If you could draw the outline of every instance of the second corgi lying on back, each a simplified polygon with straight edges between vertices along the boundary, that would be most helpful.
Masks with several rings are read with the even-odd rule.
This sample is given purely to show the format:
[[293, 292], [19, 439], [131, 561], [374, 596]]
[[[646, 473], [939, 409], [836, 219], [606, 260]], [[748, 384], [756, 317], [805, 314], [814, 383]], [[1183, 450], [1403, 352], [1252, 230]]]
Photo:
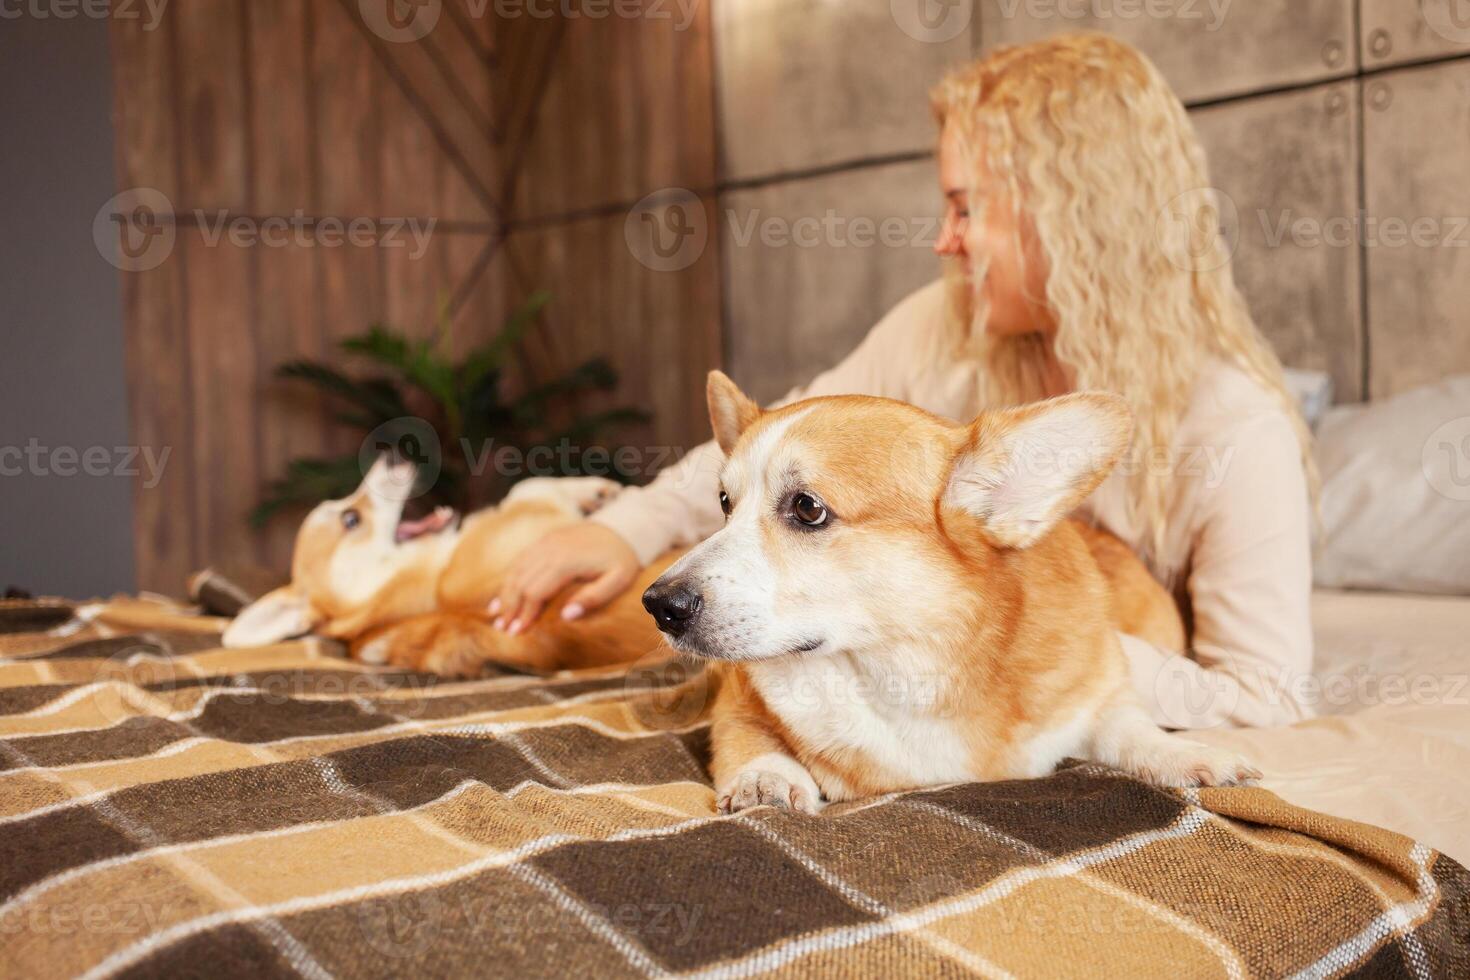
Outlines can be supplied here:
[[728, 457], [721, 476], [726, 526], [682, 558], [645, 592], [644, 603], [675, 648], [721, 662], [712, 741], [712, 771], [722, 811], [764, 804], [815, 810], [821, 798], [836, 801], [943, 783], [1043, 776], [1068, 755], [1103, 762], [1159, 785], [1227, 785], [1259, 776], [1242, 758], [1160, 731], [1139, 705], [1115, 630], [1124, 628], [1179, 650], [1184, 639], [1172, 601], [1119, 542], [1064, 518], [1099, 484], [1131, 442], [1131, 417], [1121, 398], [1087, 393], [981, 416], [968, 426], [956, 425], [900, 402], [864, 397], [819, 398], [765, 413], [716, 371], [708, 389], [714, 432]]
[[[537, 628], [515, 636], [493, 628], [487, 609], [507, 568], [523, 551], [551, 530], [579, 521], [620, 488], [614, 482], [593, 477], [525, 480], [498, 506], [460, 517], [444, 508], [416, 521], [403, 519], [404, 503], [416, 475], [413, 463], [382, 457], [369, 469], [357, 491], [345, 498], [320, 503], [306, 518], [295, 541], [291, 583], [265, 595], [240, 613], [223, 635], [226, 647], [260, 645], [311, 632], [346, 640], [356, 659], [453, 676], [474, 675], [488, 662], [535, 671], [602, 666], [630, 662], [660, 646], [659, 635], [639, 606], [636, 591], [625, 592], [599, 611], [570, 622], [557, 615], [565, 595], [552, 605]], [[673, 558], [667, 555], [645, 570], [639, 588], [651, 581]]]

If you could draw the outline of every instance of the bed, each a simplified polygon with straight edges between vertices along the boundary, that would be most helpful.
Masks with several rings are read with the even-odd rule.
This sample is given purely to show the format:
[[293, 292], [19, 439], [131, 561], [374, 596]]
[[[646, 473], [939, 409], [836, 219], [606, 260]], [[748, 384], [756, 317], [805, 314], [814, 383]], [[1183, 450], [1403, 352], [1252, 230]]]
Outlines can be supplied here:
[[491, 973], [538, 975], [1148, 975], [1197, 976], [1470, 975], [1470, 748], [1470, 714], [1463, 703], [1470, 601], [1324, 592], [1315, 597], [1322, 680], [1348, 676], [1350, 696], [1323, 699], [1321, 718], [1283, 730], [1202, 734], [1249, 751], [1270, 775], [1263, 787], [1166, 793], [1091, 764], [1067, 764], [1048, 779], [940, 787], [830, 808], [818, 817], [764, 808], [718, 817], [706, 770], [708, 692], [700, 673], [669, 663], [541, 677], [507, 674], [456, 682], [345, 661], [336, 645], [312, 639], [241, 651], [218, 648], [222, 620], [157, 598], [0, 604], [0, 976], [96, 976], [169, 974], [347, 976]]
[[1303, 807], [1392, 829], [1438, 849], [1464, 863], [1470, 863], [1470, 598], [1320, 589], [1313, 595], [1317, 718], [1285, 729], [1202, 732], [1197, 738], [1245, 751], [1269, 774], [1262, 786]]

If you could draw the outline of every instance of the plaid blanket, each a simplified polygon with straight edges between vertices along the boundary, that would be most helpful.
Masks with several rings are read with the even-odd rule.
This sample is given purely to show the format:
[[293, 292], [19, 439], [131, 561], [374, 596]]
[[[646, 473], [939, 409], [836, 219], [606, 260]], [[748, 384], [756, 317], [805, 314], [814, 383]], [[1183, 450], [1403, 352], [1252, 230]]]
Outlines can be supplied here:
[[832, 807], [819, 817], [765, 808], [717, 817], [706, 768], [708, 691], [702, 675], [668, 662], [542, 678], [509, 674], [460, 683], [351, 663], [319, 640], [248, 650], [218, 649], [219, 621], [154, 601], [120, 600], [86, 606], [18, 602], [0, 605], [0, 976], [172, 974], [428, 975], [873, 975], [1470, 976], [1470, 877], [1460, 865], [1400, 835], [1294, 808], [1260, 788], [1165, 793], [1093, 765], [1069, 765], [1047, 779], [943, 787]]

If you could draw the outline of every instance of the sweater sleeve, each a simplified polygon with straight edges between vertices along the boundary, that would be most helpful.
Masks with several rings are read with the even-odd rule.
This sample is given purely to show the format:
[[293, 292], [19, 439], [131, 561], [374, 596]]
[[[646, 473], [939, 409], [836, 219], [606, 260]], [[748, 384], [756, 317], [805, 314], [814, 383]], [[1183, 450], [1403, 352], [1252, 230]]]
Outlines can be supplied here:
[[1273, 412], [1253, 416], [1235, 430], [1216, 487], [1206, 484], [1188, 581], [1194, 624], [1191, 652], [1164, 651], [1135, 636], [1120, 636], [1135, 684], [1156, 722], [1167, 728], [1247, 727], [1284, 725], [1312, 716], [1301, 695], [1312, 671], [1310, 503], [1296, 433], [1284, 414]]
[[[712, 440], [698, 446], [644, 487], [626, 490], [590, 518], [618, 532], [632, 547], [644, 566], [673, 546], [690, 546], [717, 531], [724, 521], [718, 502], [719, 475], [724, 463], [724, 455]], [[916, 332], [932, 330], [942, 309], [942, 281], [917, 290], [892, 309], [845, 359], [807, 384], [794, 389], [774, 404], [781, 405], [809, 397], [842, 394], [865, 394], [909, 400], [909, 380], [917, 371], [916, 358], [925, 345], [914, 343]]]

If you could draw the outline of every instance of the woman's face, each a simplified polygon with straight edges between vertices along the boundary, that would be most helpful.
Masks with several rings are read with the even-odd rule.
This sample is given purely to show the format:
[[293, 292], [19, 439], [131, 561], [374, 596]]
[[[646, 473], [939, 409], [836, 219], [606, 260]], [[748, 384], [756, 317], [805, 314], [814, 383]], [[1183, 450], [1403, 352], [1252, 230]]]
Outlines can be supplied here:
[[[969, 160], [953, 127], [946, 125], [941, 135], [939, 154], [939, 177], [946, 204], [943, 222], [935, 249], [939, 256], [957, 258], [968, 278], [981, 256], [989, 257], [982, 291], [989, 305], [985, 331], [993, 336], [1012, 336], [1029, 333], [1053, 333], [1057, 324], [1045, 299], [1047, 267], [1033, 223], [1023, 214], [1018, 225], [1016, 211], [1006, 184], [989, 171], [982, 146], [971, 147], [973, 155]], [[983, 216], [970, 220], [970, 200], [985, 204]]]

